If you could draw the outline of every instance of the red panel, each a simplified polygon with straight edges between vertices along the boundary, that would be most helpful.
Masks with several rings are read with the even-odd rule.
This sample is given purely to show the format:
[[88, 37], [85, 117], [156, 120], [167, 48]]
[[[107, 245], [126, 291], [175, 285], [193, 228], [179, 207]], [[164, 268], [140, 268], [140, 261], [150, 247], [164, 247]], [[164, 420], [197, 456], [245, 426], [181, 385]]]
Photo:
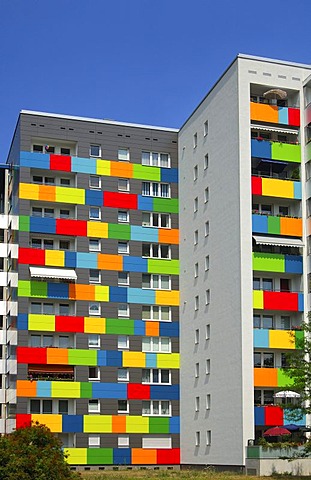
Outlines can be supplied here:
[[255, 195], [262, 195], [262, 179], [259, 177], [254, 177], [253, 175], [252, 180], [252, 194]]
[[17, 347], [17, 363], [36, 364], [47, 364], [47, 348]]
[[58, 332], [73, 332], [84, 333], [84, 317], [62, 316], [56, 316], [55, 319], [55, 331]]
[[69, 235], [82, 236], [86, 236], [87, 234], [87, 222], [85, 221], [79, 220], [75, 220], [57, 219], [56, 222], [56, 234]]
[[146, 385], [136, 384], [128, 384], [127, 387], [127, 398], [130, 399], [150, 399], [150, 386]]
[[273, 406], [268, 406], [264, 408], [265, 414], [265, 425], [268, 426], [280, 426], [284, 424], [283, 414], [283, 410], [281, 407]]
[[298, 311], [298, 294], [296, 293], [278, 292], [274, 292], [264, 291], [264, 310], [281, 310]]
[[18, 261], [20, 264], [39, 265], [45, 265], [45, 250], [26, 248], [19, 248]]
[[288, 108], [288, 124], [291, 125], [296, 126], [300, 126], [300, 109]]
[[16, 414], [16, 429], [21, 428], [27, 427], [31, 426], [31, 414]]
[[167, 465], [174, 464], [180, 464], [180, 449], [176, 448], [172, 448], [174, 449], [157, 449], [157, 464], [169, 464]]
[[113, 192], [104, 192], [103, 206], [108, 207], [122, 208], [131, 209], [137, 209], [137, 205], [138, 203], [137, 199], [137, 195], [133, 194]]
[[50, 168], [51, 170], [55, 170], [66, 171], [71, 172], [71, 156], [59, 155], [51, 154], [50, 157]]

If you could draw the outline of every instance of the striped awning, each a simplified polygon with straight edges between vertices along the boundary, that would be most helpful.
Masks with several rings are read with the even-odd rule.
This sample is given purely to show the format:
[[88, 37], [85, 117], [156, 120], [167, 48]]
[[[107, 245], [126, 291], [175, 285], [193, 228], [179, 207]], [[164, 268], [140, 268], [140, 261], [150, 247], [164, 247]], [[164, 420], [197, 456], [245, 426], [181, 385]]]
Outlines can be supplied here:
[[38, 278], [64, 279], [69, 280], [77, 280], [77, 275], [74, 269], [57, 268], [37, 267], [29, 267], [31, 277]]
[[260, 125], [256, 124], [251, 124], [251, 129], [263, 131], [276, 132], [276, 133], [289, 134], [298, 134], [298, 131], [294, 129], [286, 129], [281, 127], [265, 126]]
[[284, 237], [280, 237], [258, 236], [253, 236], [254, 241], [255, 240], [256, 244], [271, 245], [279, 246], [298, 247], [303, 247], [304, 245], [303, 241], [300, 239]]

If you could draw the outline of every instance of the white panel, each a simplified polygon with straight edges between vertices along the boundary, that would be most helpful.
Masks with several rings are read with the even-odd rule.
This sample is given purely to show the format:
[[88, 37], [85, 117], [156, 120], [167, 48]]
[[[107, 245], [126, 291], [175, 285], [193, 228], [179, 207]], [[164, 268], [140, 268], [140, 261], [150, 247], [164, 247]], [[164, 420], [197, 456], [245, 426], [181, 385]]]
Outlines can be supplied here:
[[11, 253], [11, 257], [14, 258], [18, 258], [18, 245], [16, 244], [11, 244], [13, 245], [9, 245], [9, 253]]
[[[5, 389], [0, 389], [0, 403], [5, 403]], [[0, 429], [1, 431], [1, 427]]]
[[143, 437], [142, 440], [142, 448], [172, 448], [171, 445], [171, 437]]
[[6, 372], [6, 360], [2, 359], [0, 359], [0, 374], [5, 374]]
[[0, 432], [1, 434], [5, 433], [5, 421], [4, 419], [0, 419]]
[[8, 275], [8, 283], [12, 284], [11, 285], [11, 287], [18, 287], [18, 273], [16, 272], [9, 272]]
[[7, 244], [5, 243], [0, 243], [0, 257], [2, 258], [6, 258], [7, 256]]
[[0, 301], [0, 315], [5, 315], [6, 313], [6, 301]]
[[5, 331], [1, 329], [0, 332], [0, 344], [2, 345], [6, 344], [5, 338], [6, 334], [5, 336]]
[[0, 214], [0, 229], [6, 229], [8, 226], [8, 215], [6, 215], [2, 214], [1, 216]]
[[0, 272], [0, 286], [6, 286], [7, 284], [7, 272]]

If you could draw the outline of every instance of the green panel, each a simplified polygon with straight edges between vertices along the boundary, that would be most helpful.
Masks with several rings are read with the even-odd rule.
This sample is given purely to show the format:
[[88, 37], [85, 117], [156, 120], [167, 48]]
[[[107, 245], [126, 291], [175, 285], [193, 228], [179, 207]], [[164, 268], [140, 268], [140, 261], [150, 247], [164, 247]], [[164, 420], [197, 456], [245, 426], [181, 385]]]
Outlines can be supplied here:
[[296, 349], [300, 349], [304, 346], [302, 344], [303, 342], [304, 336], [304, 332], [302, 331], [295, 331], [295, 345]]
[[278, 368], [277, 371], [277, 386], [280, 387], [286, 387], [290, 386], [293, 382], [293, 380], [291, 380], [281, 368]]
[[130, 335], [134, 335], [134, 321], [132, 320], [110, 319], [106, 318], [106, 334], [119, 334]]
[[247, 447], [247, 458], [260, 458], [260, 447], [256, 446], [250, 446], [252, 447]]
[[300, 145], [281, 143], [276, 142], [272, 142], [271, 149], [271, 156], [273, 160], [280, 160], [292, 162], [301, 162], [301, 150]]
[[87, 451], [87, 464], [94, 465], [103, 465], [107, 464], [112, 465], [113, 463], [113, 449], [111, 448], [88, 448]]
[[268, 216], [268, 233], [271, 234], [280, 234], [280, 217], [278, 217]]
[[133, 164], [133, 178], [138, 179], [154, 181], [160, 181], [161, 179], [161, 172], [160, 168], [156, 167], [145, 166], [137, 164]]
[[31, 281], [30, 284], [30, 296], [32, 297], [36, 297], [47, 298], [48, 283], [37, 281]]
[[276, 272], [283, 273], [285, 272], [285, 256], [281, 254], [275, 254], [261, 253], [253, 252], [253, 270], [262, 271]]
[[20, 280], [18, 282], [18, 296], [25, 297], [30, 297], [30, 281]]
[[28, 216], [19, 216], [19, 231], [25, 232], [29, 232], [30, 228], [30, 217]]
[[169, 418], [158, 418], [150, 417], [149, 420], [149, 433], [165, 433], [163, 434], [169, 433]]
[[179, 273], [179, 260], [164, 260], [152, 259], [148, 259], [148, 263], [147, 269], [148, 267], [148, 273], [154, 273], [165, 274], [178, 275]]
[[158, 212], [171, 213], [178, 213], [178, 199], [171, 199], [153, 198], [153, 207], [154, 211]]
[[96, 366], [97, 364], [97, 352], [96, 350], [92, 351], [93, 350], [72, 349], [74, 350], [68, 350], [68, 364], [71, 365], [79, 365]]
[[108, 238], [111, 238], [121, 240], [130, 240], [131, 234], [130, 229], [130, 225], [116, 224], [108, 224]]
[[92, 383], [90, 382], [81, 382], [80, 385], [80, 398], [91, 398], [93, 397], [92, 392]]

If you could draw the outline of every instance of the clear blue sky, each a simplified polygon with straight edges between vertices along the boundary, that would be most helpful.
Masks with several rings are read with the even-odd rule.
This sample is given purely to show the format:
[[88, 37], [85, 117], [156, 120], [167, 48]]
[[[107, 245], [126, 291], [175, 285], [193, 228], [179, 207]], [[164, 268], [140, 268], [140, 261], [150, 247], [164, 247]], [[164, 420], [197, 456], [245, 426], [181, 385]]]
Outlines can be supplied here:
[[243, 53], [311, 64], [311, 0], [262, 0], [257, 2], [247, 0], [0, 0], [0, 162], [5, 161], [19, 111], [27, 109], [174, 127], [179, 127], [238, 53]]

